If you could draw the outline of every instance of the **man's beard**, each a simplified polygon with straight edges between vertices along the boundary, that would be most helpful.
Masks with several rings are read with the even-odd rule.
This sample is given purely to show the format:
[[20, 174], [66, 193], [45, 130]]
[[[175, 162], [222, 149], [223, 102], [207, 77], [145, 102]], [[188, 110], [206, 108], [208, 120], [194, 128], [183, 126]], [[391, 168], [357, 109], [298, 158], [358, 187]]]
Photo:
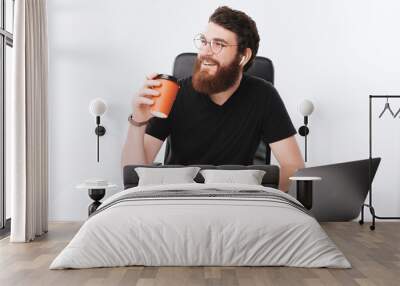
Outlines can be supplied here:
[[[206, 57], [202, 58], [197, 58], [194, 66], [192, 80], [193, 87], [197, 92], [207, 94], [207, 95], [214, 94], [224, 91], [233, 86], [240, 76], [241, 70], [239, 63], [240, 59], [239, 53], [230, 65], [223, 67], [221, 67], [218, 62]], [[217, 69], [214, 75], [210, 75], [208, 71], [204, 70], [201, 70], [201, 63], [205, 60], [214, 64]]]

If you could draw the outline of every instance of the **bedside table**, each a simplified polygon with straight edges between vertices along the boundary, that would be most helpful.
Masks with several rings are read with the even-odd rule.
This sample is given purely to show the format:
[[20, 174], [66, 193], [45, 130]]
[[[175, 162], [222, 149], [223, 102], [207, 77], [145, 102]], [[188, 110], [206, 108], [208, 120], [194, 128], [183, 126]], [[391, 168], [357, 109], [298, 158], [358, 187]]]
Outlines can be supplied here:
[[88, 194], [89, 196], [94, 202], [88, 206], [88, 216], [90, 216], [101, 204], [100, 200], [105, 196], [106, 190], [107, 189], [114, 188], [118, 186], [114, 184], [108, 184], [103, 186], [89, 185], [84, 183], [76, 186], [77, 189], [86, 189], [88, 190]]
[[290, 177], [289, 179], [293, 181], [296, 181], [296, 188], [297, 200], [300, 201], [309, 211], [312, 207], [313, 199], [313, 181], [321, 180], [323, 178], [319, 177], [303, 177], [299, 176], [301, 177]]

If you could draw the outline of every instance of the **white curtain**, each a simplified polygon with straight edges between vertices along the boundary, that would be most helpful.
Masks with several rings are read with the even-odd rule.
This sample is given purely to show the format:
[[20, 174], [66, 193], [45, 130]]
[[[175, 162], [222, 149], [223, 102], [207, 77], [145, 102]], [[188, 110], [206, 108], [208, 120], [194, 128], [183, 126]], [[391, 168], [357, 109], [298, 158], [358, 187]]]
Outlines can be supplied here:
[[6, 134], [10, 138], [8, 162], [11, 197], [11, 231], [10, 242], [26, 242], [30, 241], [46, 232], [48, 228], [48, 128], [47, 120], [48, 68], [47, 23], [47, 13], [46, 0], [16, 0], [15, 4], [13, 60], [14, 64], [12, 79], [12, 89], [10, 101], [10, 109], [6, 116], [10, 127]]

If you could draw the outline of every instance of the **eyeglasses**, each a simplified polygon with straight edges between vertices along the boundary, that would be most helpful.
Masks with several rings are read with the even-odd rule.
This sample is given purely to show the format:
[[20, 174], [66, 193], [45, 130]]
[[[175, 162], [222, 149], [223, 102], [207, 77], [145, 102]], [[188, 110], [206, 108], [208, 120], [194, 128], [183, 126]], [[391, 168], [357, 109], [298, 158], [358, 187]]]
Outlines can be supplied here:
[[223, 48], [230, 46], [239, 46], [237, 45], [231, 44], [227, 44], [222, 41], [218, 39], [213, 39], [209, 41], [207, 41], [207, 40], [203, 34], [199, 34], [193, 39], [195, 47], [199, 50], [203, 50], [207, 45], [210, 45], [211, 51], [215, 54], [217, 54], [221, 52]]

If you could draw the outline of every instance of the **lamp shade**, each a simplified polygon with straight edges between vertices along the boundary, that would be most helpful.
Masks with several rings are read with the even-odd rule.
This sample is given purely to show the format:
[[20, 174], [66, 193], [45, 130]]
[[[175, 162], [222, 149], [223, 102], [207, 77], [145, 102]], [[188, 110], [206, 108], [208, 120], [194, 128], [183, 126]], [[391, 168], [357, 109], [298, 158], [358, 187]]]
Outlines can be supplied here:
[[300, 103], [299, 108], [299, 112], [304, 116], [308, 116], [313, 112], [314, 108], [314, 107], [313, 103], [309, 100], [304, 100]]
[[90, 113], [94, 116], [101, 116], [106, 112], [107, 108], [107, 106], [103, 99], [99, 98], [96, 98], [91, 101], [89, 105], [89, 109]]

